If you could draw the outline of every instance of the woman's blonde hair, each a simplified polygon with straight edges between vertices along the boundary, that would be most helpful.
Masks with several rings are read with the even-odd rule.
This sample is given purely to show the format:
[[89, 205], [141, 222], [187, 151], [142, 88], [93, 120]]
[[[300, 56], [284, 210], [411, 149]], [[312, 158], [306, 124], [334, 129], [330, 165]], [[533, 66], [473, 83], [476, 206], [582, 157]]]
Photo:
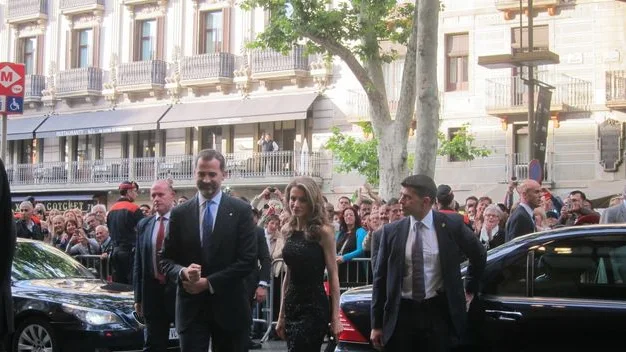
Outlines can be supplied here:
[[313, 241], [320, 241], [322, 232], [324, 228], [330, 225], [321, 190], [317, 183], [312, 178], [306, 177], [297, 177], [285, 189], [285, 194], [287, 206], [283, 211], [287, 212], [288, 216], [286, 223], [282, 228], [283, 235], [287, 238], [296, 230], [297, 222], [296, 216], [294, 216], [289, 205], [290, 201], [290, 191], [295, 187], [303, 191], [305, 194], [310, 210], [305, 226], [305, 239]]

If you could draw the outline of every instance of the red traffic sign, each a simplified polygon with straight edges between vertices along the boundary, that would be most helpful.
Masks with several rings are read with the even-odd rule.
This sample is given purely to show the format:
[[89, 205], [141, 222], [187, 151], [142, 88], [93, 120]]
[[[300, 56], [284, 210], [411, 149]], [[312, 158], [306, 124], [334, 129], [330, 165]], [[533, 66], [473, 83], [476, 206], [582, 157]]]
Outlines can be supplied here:
[[9, 96], [23, 99], [25, 87], [25, 68], [24, 64], [6, 62], [2, 62], [0, 65], [0, 96]]

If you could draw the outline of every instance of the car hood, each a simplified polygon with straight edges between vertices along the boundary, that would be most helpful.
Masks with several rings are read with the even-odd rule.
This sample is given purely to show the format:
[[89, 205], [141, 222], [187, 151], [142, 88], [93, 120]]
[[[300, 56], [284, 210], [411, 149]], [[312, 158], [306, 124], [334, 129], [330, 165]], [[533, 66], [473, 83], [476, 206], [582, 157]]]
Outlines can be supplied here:
[[61, 304], [69, 304], [82, 307], [114, 311], [128, 314], [132, 313], [134, 300], [133, 295], [132, 286], [110, 283], [97, 279], [77, 279], [52, 279], [30, 280], [17, 281], [13, 283], [13, 295], [17, 297], [29, 298], [53, 302]]
[[341, 295], [341, 302], [346, 302], [344, 303], [350, 302], [367, 300], [367, 301], [371, 300], [372, 289], [372, 285], [368, 285], [366, 286], [358, 287], [350, 289], [345, 292]]

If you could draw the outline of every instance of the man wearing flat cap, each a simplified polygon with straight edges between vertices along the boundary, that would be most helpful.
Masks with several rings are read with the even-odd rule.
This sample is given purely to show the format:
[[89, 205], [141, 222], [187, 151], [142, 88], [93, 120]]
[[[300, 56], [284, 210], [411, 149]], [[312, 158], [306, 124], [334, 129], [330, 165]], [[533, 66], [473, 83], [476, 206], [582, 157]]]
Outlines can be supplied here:
[[132, 181], [124, 181], [119, 185], [120, 197], [116, 203], [112, 206], [107, 216], [107, 224], [110, 236], [113, 243], [113, 250], [111, 255], [111, 259], [113, 271], [113, 281], [126, 284], [132, 284], [134, 252], [137, 236], [136, 229], [137, 223], [144, 217], [143, 213], [139, 207], [134, 201], [137, 197], [139, 188], [136, 182]]
[[[430, 177], [423, 175], [413, 175], [403, 179], [400, 200], [405, 217], [401, 220], [383, 226], [381, 236], [373, 282], [371, 326], [371, 340], [376, 349], [384, 346], [385, 352], [422, 350], [429, 351], [448, 351], [459, 342], [466, 329], [467, 307], [478, 290], [479, 281], [485, 267], [486, 251], [468, 227], [464, 225], [462, 219], [454, 218], [432, 209], [437, 193], [437, 187]], [[470, 259], [464, 288], [460, 270], [463, 255]]]

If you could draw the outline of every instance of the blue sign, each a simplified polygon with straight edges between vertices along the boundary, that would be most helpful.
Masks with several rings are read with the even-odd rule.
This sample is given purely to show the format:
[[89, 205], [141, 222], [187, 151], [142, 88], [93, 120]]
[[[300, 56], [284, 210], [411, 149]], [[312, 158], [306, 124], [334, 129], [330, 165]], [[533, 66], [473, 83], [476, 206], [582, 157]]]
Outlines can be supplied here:
[[23, 97], [7, 96], [5, 102], [5, 107], [4, 111], [8, 114], [22, 114], [23, 112]]
[[538, 159], [534, 159], [529, 162], [528, 170], [529, 168], [529, 178], [541, 184], [543, 180], [543, 169]]

